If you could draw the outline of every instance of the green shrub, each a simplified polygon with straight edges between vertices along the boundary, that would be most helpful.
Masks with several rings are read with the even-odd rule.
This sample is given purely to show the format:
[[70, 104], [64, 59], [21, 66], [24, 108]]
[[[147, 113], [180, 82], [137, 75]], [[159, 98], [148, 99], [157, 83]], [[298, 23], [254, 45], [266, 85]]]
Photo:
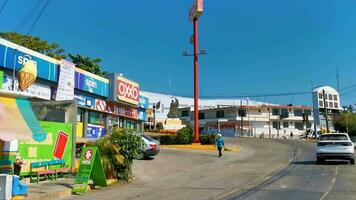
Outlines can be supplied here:
[[192, 127], [187, 125], [187, 126], [181, 129], [177, 132], [177, 136], [176, 140], [177, 144], [191, 144], [193, 140], [193, 131]]
[[112, 172], [115, 178], [124, 180], [125, 181], [131, 181], [133, 178], [132, 170], [133, 160], [139, 157], [141, 153], [142, 140], [140, 135], [136, 134], [133, 130], [129, 129], [115, 129], [112, 133], [105, 136], [101, 138], [97, 141], [95, 145], [99, 148], [102, 160], [103, 166], [106, 172]]
[[200, 135], [200, 142], [202, 145], [206, 145], [215, 144], [215, 134], [206, 134], [204, 135]]
[[159, 137], [160, 143], [160, 144], [164, 145], [177, 144], [177, 135], [162, 135]]

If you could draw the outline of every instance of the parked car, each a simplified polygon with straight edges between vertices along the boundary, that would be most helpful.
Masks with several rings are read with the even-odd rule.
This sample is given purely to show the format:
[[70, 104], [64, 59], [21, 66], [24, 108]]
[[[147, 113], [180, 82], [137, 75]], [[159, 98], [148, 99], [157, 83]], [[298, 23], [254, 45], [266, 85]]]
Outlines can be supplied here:
[[149, 136], [144, 134], [141, 134], [142, 140], [143, 141], [142, 148], [142, 155], [141, 159], [147, 158], [148, 157], [157, 155], [160, 151], [160, 142], [156, 140], [155, 140]]
[[337, 159], [340, 160], [349, 160], [350, 164], [354, 164], [354, 145], [347, 133], [326, 133], [321, 135], [318, 141], [316, 149], [316, 155], [317, 163], [320, 164], [324, 163], [325, 160]]

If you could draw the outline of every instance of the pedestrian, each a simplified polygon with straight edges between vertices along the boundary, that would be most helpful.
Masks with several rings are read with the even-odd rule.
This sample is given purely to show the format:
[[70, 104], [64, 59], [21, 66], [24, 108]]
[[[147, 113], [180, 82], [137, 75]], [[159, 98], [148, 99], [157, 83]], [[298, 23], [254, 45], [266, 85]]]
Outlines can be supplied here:
[[22, 159], [21, 158], [17, 152], [15, 163], [14, 161], [13, 165], [14, 169], [14, 174], [18, 176], [20, 176], [21, 169], [24, 163]]
[[293, 132], [291, 130], [290, 137], [292, 140], [293, 138]]
[[216, 141], [216, 146], [219, 152], [219, 157], [223, 156], [222, 155], [222, 148], [223, 148], [225, 147], [224, 143], [224, 139], [223, 139], [221, 134], [219, 134], [221, 133], [217, 134], [217, 137], [215, 143]]

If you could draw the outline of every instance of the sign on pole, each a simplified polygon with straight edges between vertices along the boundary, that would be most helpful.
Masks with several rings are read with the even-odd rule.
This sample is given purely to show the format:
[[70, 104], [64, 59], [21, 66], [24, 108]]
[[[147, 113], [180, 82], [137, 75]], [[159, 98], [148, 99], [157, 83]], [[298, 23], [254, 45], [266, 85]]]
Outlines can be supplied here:
[[63, 59], [62, 58], [60, 65], [60, 70], [58, 84], [57, 92], [56, 97], [56, 101], [69, 100], [73, 100], [74, 96], [74, 77], [75, 73], [74, 68], [75, 68], [75, 64], [74, 64]]
[[192, 21], [196, 19], [202, 14], [203, 10], [203, 0], [194, 0], [193, 4], [189, 11], [189, 20]]
[[95, 147], [84, 147], [82, 152], [78, 171], [72, 191], [74, 193], [84, 193], [87, 191], [87, 187], [89, 179], [92, 178], [93, 182], [95, 186], [100, 186], [107, 187], [106, 177], [102, 166], [101, 161], [99, 150]]

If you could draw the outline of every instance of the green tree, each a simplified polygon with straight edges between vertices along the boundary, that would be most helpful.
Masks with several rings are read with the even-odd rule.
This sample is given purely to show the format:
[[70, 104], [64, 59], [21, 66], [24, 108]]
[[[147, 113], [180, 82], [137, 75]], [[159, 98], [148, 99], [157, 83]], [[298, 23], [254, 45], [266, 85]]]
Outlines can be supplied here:
[[15, 32], [0, 32], [0, 37], [7, 40], [35, 51], [56, 59], [62, 59], [66, 58], [66, 56], [63, 49], [61, 49], [57, 43], [50, 43], [38, 37], [34, 36], [23, 35]]
[[347, 132], [347, 129], [350, 136], [356, 136], [356, 114], [351, 112], [344, 112], [335, 116], [333, 122], [335, 130], [339, 132]]
[[101, 66], [99, 64], [101, 61], [101, 59], [99, 58], [92, 59], [92, 58], [86, 56], [78, 55], [80, 54], [75, 55], [71, 54], [68, 54], [72, 61], [76, 66], [77, 67], [82, 69], [100, 76], [105, 75], [103, 74], [107, 73], [101, 70]]

